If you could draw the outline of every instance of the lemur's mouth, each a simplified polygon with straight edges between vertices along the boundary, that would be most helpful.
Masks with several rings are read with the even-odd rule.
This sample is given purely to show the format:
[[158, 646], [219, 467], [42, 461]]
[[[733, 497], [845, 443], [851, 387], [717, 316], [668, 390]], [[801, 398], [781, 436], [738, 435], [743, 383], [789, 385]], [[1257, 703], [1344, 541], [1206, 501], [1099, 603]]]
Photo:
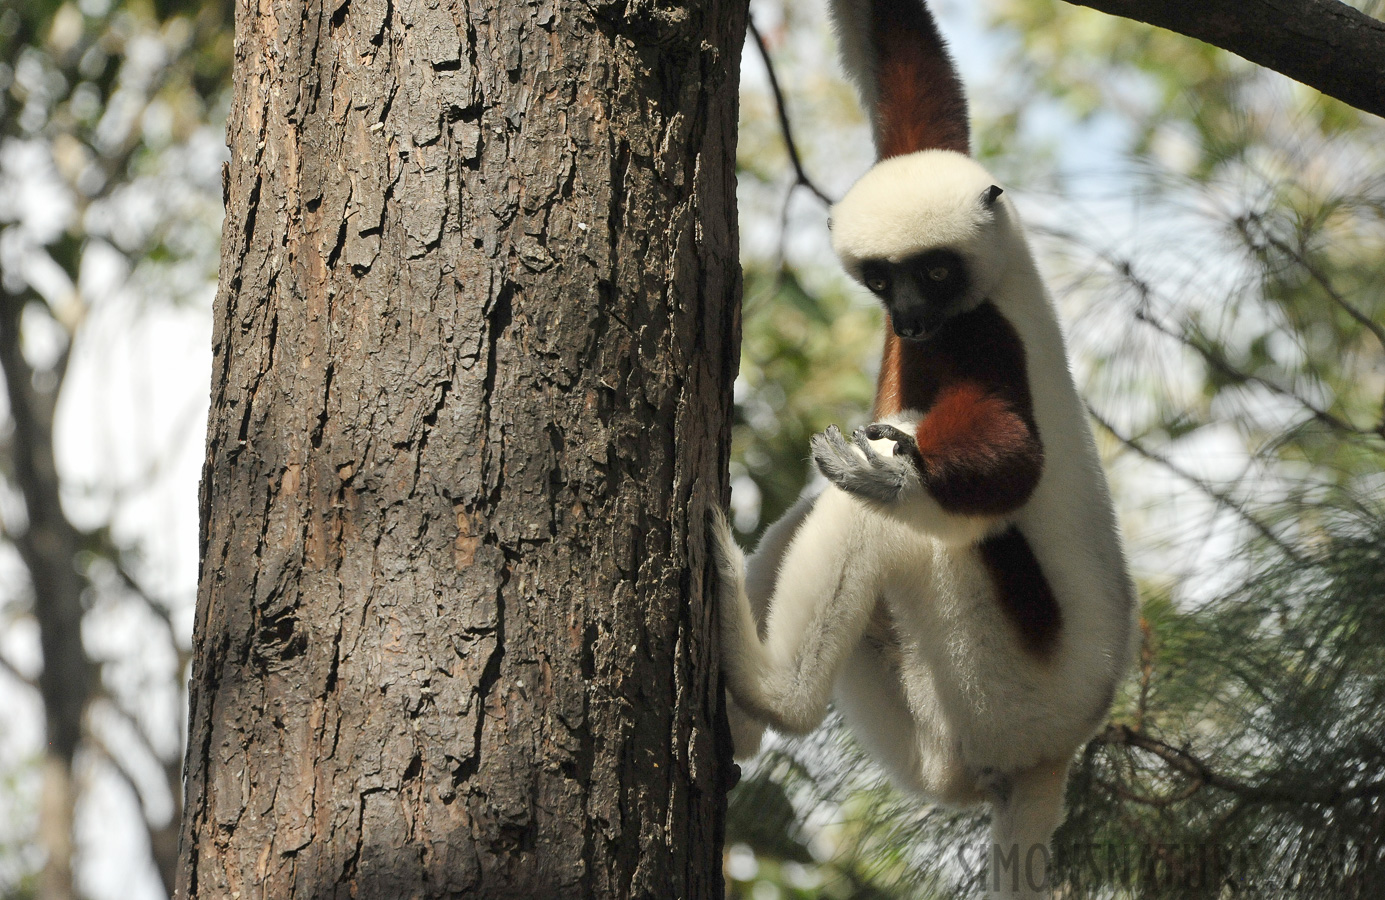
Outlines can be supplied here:
[[935, 334], [938, 329], [936, 328], [919, 333], [896, 329], [896, 335], [902, 339], [914, 343], [925, 343]]
[[964, 303], [940, 304], [916, 304], [906, 308], [887, 309], [889, 326], [900, 339], [916, 343], [927, 342], [954, 319], [965, 316], [991, 302], [989, 298], [984, 297], [974, 305]]
[[902, 321], [891, 318], [892, 329], [898, 337], [905, 340], [922, 343], [926, 341], [938, 332], [947, 320], [947, 316], [941, 314], [913, 317]]

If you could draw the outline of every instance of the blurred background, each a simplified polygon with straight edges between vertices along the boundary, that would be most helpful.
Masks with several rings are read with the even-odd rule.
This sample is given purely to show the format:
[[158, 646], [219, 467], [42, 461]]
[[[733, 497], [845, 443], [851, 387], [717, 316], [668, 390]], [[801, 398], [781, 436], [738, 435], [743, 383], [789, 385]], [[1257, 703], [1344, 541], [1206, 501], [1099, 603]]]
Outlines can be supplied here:
[[[1385, 123], [1193, 40], [1050, 0], [932, 0], [971, 93], [977, 150], [1019, 206], [1058, 303], [1116, 496], [1143, 602], [1140, 657], [1106, 728], [1080, 756], [1054, 860], [1067, 897], [1382, 896], [1385, 882]], [[229, 4], [171, 0], [0, 0], [0, 642], [0, 900], [38, 897], [40, 881], [92, 900], [168, 897], [175, 863], [187, 668], [197, 565], [196, 489], [203, 449], [232, 41]], [[753, 0], [753, 19], [773, 62], [809, 186], [793, 173], [767, 68], [753, 40], [745, 47], [739, 168], [746, 306], [732, 468], [735, 523], [749, 545], [809, 481], [808, 436], [831, 423], [850, 428], [867, 420], [881, 335], [878, 308], [831, 263], [823, 197], [838, 198], [873, 160], [865, 122], [838, 70], [822, 4]], [[893, 793], [835, 725], [805, 740], [774, 739], [733, 792], [726, 855], [729, 894], [747, 898], [924, 898], [974, 895], [983, 815], [927, 806]], [[1382, 3], [1351, 3], [1379, 17]]]

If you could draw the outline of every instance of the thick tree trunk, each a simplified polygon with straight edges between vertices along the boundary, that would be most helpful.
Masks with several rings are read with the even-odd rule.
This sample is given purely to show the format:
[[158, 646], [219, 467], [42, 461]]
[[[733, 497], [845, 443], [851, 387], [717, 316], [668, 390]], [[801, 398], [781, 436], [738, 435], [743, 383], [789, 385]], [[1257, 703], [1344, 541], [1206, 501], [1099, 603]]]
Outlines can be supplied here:
[[494, 0], [241, 1], [237, 11], [237, 54], [221, 288], [216, 307], [212, 412], [202, 498], [203, 533], [179, 895], [185, 897], [686, 897], [718, 897], [725, 765], [701, 517], [724, 496], [729, 392], [735, 369], [738, 278], [732, 165], [744, 0], [718, 0], [701, 6]]

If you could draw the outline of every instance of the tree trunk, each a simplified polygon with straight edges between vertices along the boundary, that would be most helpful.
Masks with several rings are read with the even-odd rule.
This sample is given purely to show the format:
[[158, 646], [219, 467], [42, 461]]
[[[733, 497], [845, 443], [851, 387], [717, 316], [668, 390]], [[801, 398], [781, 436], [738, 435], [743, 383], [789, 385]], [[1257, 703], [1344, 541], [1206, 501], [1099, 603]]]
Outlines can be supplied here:
[[691, 4], [389, 0], [242, 2], [237, 7], [237, 53], [221, 281], [215, 312], [212, 409], [202, 493], [202, 565], [195, 633], [180, 897], [718, 898], [727, 754], [708, 599], [702, 515], [724, 498], [730, 390], [737, 364], [738, 279], [733, 166], [744, 0]]

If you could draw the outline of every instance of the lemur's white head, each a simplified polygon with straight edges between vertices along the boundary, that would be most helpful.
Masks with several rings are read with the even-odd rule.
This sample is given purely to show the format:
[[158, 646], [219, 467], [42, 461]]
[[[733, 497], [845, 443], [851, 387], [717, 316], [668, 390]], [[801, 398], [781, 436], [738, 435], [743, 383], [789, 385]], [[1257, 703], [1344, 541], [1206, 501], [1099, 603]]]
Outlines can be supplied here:
[[878, 296], [885, 306], [896, 334], [905, 339], [924, 340], [950, 317], [972, 310], [989, 298], [1004, 274], [1009, 249], [1007, 237], [1013, 229], [1013, 216], [992, 177], [973, 159], [951, 151], [929, 150], [883, 160], [866, 173], [831, 211], [832, 244], [848, 273]]

